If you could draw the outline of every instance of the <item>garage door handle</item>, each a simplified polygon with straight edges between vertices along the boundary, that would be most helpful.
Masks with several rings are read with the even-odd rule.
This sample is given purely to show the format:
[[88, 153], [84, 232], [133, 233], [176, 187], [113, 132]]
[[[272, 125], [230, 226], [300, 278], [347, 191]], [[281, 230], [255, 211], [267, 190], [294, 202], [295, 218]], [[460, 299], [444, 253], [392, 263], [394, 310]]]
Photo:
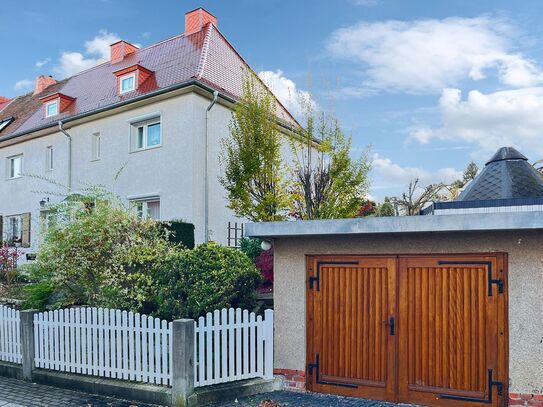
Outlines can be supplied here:
[[394, 317], [390, 317], [389, 319], [389, 323], [390, 335], [393, 336], [395, 335], [395, 319]]

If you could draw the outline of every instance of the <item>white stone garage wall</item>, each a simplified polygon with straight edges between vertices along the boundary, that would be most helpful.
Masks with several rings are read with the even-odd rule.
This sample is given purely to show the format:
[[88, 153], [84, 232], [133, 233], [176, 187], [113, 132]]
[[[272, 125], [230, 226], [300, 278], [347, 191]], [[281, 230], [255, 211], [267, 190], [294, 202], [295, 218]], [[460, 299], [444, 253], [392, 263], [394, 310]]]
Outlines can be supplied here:
[[509, 372], [511, 393], [543, 394], [543, 231], [530, 232], [448, 233], [389, 235], [363, 235], [315, 237], [280, 238], [274, 241], [275, 276], [274, 297], [275, 319], [275, 369], [306, 370], [306, 331], [305, 254], [361, 254], [460, 253], [501, 251], [509, 253]]

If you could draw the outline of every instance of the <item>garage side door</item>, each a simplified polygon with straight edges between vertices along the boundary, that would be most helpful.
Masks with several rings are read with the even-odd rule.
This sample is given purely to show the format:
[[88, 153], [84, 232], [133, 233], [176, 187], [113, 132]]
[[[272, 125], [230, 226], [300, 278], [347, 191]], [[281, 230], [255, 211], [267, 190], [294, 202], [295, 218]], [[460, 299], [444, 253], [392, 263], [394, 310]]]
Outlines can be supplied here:
[[490, 256], [410, 257], [400, 258], [399, 273], [399, 348], [398, 359], [399, 401], [438, 406], [465, 406], [504, 405], [503, 393], [506, 368], [504, 354], [506, 346], [504, 306], [506, 289], [503, 268], [503, 256]]
[[396, 258], [333, 257], [309, 257], [308, 262], [308, 354], [309, 368], [308, 387], [314, 391], [388, 400], [394, 400], [395, 384], [395, 326], [394, 313], [396, 293]]

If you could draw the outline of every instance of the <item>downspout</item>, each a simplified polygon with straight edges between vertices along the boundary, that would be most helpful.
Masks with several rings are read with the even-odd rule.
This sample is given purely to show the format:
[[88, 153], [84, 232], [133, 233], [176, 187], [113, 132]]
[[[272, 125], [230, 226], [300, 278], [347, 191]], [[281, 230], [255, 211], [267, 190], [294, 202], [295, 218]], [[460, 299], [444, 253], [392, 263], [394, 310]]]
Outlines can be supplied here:
[[64, 130], [62, 121], [58, 122], [59, 131], [65, 135], [68, 139], [69, 146], [68, 149], [68, 192], [71, 193], [72, 187], [72, 138], [70, 134], [65, 130]]
[[216, 103], [218, 98], [219, 92], [215, 90], [213, 93], [213, 100], [209, 105], [206, 110], [205, 125], [205, 145], [204, 180], [205, 184], [204, 191], [204, 228], [205, 226], [204, 235], [204, 242], [207, 244], [209, 241], [209, 193], [208, 170], [208, 129], [209, 113]]

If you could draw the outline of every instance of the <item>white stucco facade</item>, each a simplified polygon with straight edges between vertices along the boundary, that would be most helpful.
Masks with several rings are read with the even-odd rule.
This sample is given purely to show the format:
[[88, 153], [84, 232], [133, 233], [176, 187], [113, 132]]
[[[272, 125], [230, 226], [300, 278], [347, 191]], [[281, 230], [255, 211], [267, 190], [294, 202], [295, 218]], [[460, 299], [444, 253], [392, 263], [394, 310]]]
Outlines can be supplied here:
[[[64, 128], [72, 138], [72, 191], [76, 192], [90, 185], [103, 185], [125, 201], [151, 197], [160, 199], [160, 220], [180, 219], [195, 224], [195, 238], [197, 243], [204, 242], [204, 181], [206, 110], [211, 101], [211, 93], [186, 89], [146, 100], [77, 121], [65, 123]], [[41, 178], [45, 177], [68, 186], [69, 139], [55, 127], [41, 136], [33, 135], [0, 144], [0, 157], [5, 163], [5, 172], [0, 179], [0, 215], [4, 217], [31, 212], [31, 247], [25, 251], [35, 251], [39, 242], [40, 220], [40, 200], [47, 198], [52, 202], [57, 202], [65, 197], [54, 194], [64, 190]], [[209, 114], [208, 130], [209, 222], [209, 239], [226, 246], [228, 233], [228, 222], [242, 222], [227, 208], [226, 193], [219, 181], [221, 170], [219, 159], [222, 139], [228, 136], [232, 104], [220, 98]], [[130, 134], [133, 123], [152, 117], [160, 117], [161, 127], [161, 146], [144, 150], [131, 151]], [[23, 177], [8, 180], [8, 157], [23, 154]], [[100, 160], [93, 160], [92, 149], [92, 138], [95, 133], [100, 133]], [[54, 150], [54, 167], [52, 171], [46, 171], [46, 149], [51, 146]], [[285, 138], [285, 155], [291, 153]], [[116, 180], [115, 175], [122, 169]], [[285, 159], [292, 160], [291, 155]]]

